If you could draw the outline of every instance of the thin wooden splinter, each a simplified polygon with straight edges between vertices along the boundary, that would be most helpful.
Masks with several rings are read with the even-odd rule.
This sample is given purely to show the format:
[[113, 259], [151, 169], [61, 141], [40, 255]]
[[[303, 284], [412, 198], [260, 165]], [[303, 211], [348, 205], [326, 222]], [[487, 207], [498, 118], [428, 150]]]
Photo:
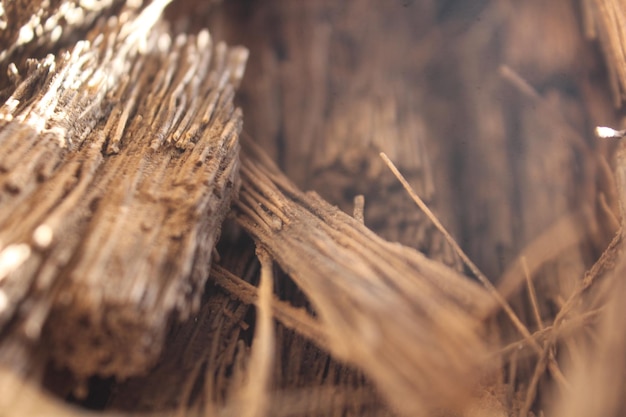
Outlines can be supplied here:
[[533, 308], [533, 313], [538, 326], [539, 330], [543, 330], [544, 328], [542, 321], [540, 312], [536, 293], [534, 285], [532, 281], [531, 276], [525, 256], [521, 256], [521, 261], [524, 272], [529, 293], [529, 297]]
[[[417, 194], [385, 153], [381, 151], [380, 156], [414, 201], [433, 223], [465, 263], [490, 293], [505, 312], [511, 321], [527, 342], [540, 356], [540, 361], [544, 360], [545, 347], [543, 348], [532, 336], [527, 327], [523, 324], [504, 297], [502, 296], [491, 282], [478, 268], [470, 259], [460, 247], [434, 214]], [[549, 366], [556, 380], [564, 387], [569, 388], [569, 384], [558, 367], [553, 362], [546, 365]]]
[[362, 224], [364, 224], [364, 209], [365, 199], [363, 195], [358, 195], [354, 197], [354, 204], [353, 217], [357, 220]]
[[250, 356], [247, 380], [241, 392], [243, 408], [240, 415], [247, 417], [260, 417], [265, 416], [270, 405], [268, 391], [271, 380], [271, 373], [274, 356], [274, 336], [272, 306], [273, 283], [272, 264], [272, 259], [266, 250], [257, 247], [257, 256], [261, 264], [261, 274], [258, 294], [255, 336], [252, 345], [252, 351]]
[[491, 282], [478, 268], [465, 253], [454, 239], [445, 228], [434, 214], [417, 194], [385, 153], [381, 151], [380, 156], [391, 171], [401, 183], [409, 195], [418, 206], [427, 216], [444, 237], [474, 274], [490, 293], [505, 312], [518, 330], [530, 344], [537, 353], [543, 352], [541, 346], [533, 339], [531, 334], [527, 328], [517, 316], [509, 304], [496, 289]]

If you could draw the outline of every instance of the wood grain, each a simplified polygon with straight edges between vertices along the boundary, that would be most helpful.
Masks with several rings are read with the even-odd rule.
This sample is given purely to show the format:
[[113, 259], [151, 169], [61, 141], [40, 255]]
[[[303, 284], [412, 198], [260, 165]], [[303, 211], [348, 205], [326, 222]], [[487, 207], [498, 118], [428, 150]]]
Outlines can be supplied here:
[[[241, 113], [233, 106], [234, 87], [241, 77], [247, 51], [213, 43], [208, 32], [172, 37], [159, 19], [166, 1], [154, 2], [139, 13], [127, 10], [128, 19], [102, 21], [88, 38], [66, 52], [31, 63], [17, 77], [13, 93], [0, 109], [0, 151], [4, 156], [0, 165], [0, 232], [2, 271], [0, 292], [4, 301], [0, 313], [0, 330], [23, 335], [32, 344], [44, 336], [54, 361], [83, 377], [95, 374], [123, 377], [143, 371], [158, 357], [170, 316], [184, 318], [197, 309], [210, 267], [211, 254], [232, 197], [238, 190], [238, 135], [241, 128]], [[2, 360], [11, 363], [11, 354]]]

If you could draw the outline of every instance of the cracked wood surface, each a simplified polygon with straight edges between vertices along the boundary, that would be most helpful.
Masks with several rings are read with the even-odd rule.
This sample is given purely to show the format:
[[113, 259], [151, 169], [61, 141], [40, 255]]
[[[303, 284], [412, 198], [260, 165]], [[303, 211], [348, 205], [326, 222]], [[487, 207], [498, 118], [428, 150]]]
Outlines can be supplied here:
[[[159, 16], [167, 1], [157, 1], [136, 12], [130, 7], [122, 16], [101, 21], [86, 39], [64, 53], [32, 61], [15, 73], [13, 91], [0, 110], [0, 247], [0, 330], [29, 346], [43, 337], [54, 360], [83, 378], [95, 374], [123, 377], [142, 372], [158, 357], [170, 317], [185, 317], [197, 310], [210, 267], [211, 254], [230, 203], [239, 186], [238, 134], [241, 129], [241, 113], [233, 105], [234, 88], [241, 78], [247, 51], [214, 43], [206, 30], [195, 36], [170, 36]], [[16, 349], [0, 347], [0, 359], [10, 365]]]

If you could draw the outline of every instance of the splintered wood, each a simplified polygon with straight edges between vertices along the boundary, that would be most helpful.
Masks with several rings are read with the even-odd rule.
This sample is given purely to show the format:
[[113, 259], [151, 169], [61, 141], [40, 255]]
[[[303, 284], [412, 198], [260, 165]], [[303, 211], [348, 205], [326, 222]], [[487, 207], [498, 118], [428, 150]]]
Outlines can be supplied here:
[[449, 176], [459, 165], [447, 159], [448, 128], [460, 128], [460, 121], [434, 127], [430, 119], [437, 118], [446, 94], [436, 90], [444, 74], [454, 67], [448, 61], [446, 69], [435, 68], [437, 61], [433, 55], [439, 44], [429, 35], [440, 32], [435, 16], [438, 2], [430, 0], [411, 1], [405, 5], [387, 3], [383, 5], [377, 0], [361, 0], [343, 3], [329, 0], [290, 2], [266, 0], [263, 7], [242, 7], [239, 1], [224, 3], [224, 9], [233, 8], [237, 13], [224, 23], [217, 21], [214, 29], [227, 31], [232, 38], [254, 50], [240, 95], [245, 116], [246, 132], [250, 133], [295, 184], [305, 190], [316, 190], [323, 198], [347, 212], [352, 212], [353, 198], [360, 193], [365, 199], [364, 220], [368, 227], [385, 239], [416, 248], [431, 258], [460, 270], [463, 266], [456, 254], [420, 211], [414, 209], [409, 198], [379, 158], [378, 153], [383, 150], [392, 158], [421, 196], [455, 231], [454, 214], [455, 206], [448, 203], [446, 194], [454, 180]]
[[[309, 298], [325, 330], [329, 349], [336, 356], [363, 369], [392, 403], [406, 415], [414, 415], [444, 406], [454, 408], [461, 399], [462, 387], [470, 381], [486, 347], [481, 337], [483, 330], [480, 320], [492, 304], [491, 298], [479, 287], [451, 269], [430, 260], [414, 250], [382, 240], [359, 222], [331, 206], [314, 193], [303, 194], [266, 158], [257, 151], [243, 160], [241, 173], [243, 185], [238, 206], [241, 211], [238, 221], [298, 284]], [[420, 400], [405, 401], [418, 395]]]
[[[615, 108], [626, 98], [626, 0], [342, 1], [227, 0], [133, 0], [0, 0], [0, 83], [0, 417], [93, 415], [76, 405], [99, 410], [97, 415], [220, 416], [472, 417], [479, 416], [619, 416], [625, 413], [624, 228], [626, 213], [626, 139]], [[245, 115], [246, 140], [239, 144]]]
[[626, 60], [626, 34], [623, 29], [626, 22], [626, 3], [621, 0], [582, 0], [582, 6], [586, 35], [590, 38], [599, 40], [606, 59], [613, 96], [616, 107], [620, 106], [626, 97], [626, 69], [623, 64]]
[[[123, 377], [142, 372], [158, 358], [169, 318], [175, 314], [182, 319], [197, 310], [210, 267], [211, 254], [228, 207], [239, 186], [238, 134], [241, 128], [241, 114], [233, 105], [234, 87], [242, 77], [247, 51], [214, 44], [206, 30], [195, 36], [180, 35], [172, 38], [159, 16], [168, 1], [156, 1], [139, 11], [127, 7], [119, 16], [100, 21], [83, 42], [57, 55], [29, 61], [23, 69], [12, 65], [13, 89], [0, 110], [0, 301], [0, 330], [34, 345], [43, 337], [54, 360], [82, 378], [96, 374]], [[0, 345], [0, 361], [11, 364], [18, 348]], [[16, 367], [28, 366], [17, 360]]]
[[[5, 1], [0, 2], [0, 44], [3, 48], [0, 52], [0, 66], [4, 72], [9, 64], [15, 60], [22, 65], [24, 60], [37, 54], [38, 50], [44, 50], [50, 53], [58, 49], [59, 44], [75, 37], [77, 32], [86, 30], [97, 19], [103, 15], [111, 13], [113, 8], [121, 6], [124, 0], [74, 1], [49, 0], [15, 1]], [[142, 5], [142, 0], [127, 2], [127, 7], [137, 9]], [[9, 80], [3, 77], [0, 83], [2, 89], [6, 88]]]

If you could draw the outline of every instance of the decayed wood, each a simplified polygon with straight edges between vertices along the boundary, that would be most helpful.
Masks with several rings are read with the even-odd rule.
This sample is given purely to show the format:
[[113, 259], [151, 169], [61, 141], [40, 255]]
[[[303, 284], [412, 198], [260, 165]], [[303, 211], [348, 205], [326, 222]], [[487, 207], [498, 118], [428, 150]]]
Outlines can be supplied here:
[[[625, 253], [624, 236], [626, 217], [626, 144], [622, 141], [616, 154], [616, 178], [617, 190], [620, 200], [621, 227], [610, 244], [564, 304], [554, 319], [553, 328], [557, 331], [564, 327], [577, 312], [587, 314], [594, 311], [599, 313], [595, 324], [593, 338], [583, 331], [574, 334], [565, 345], [570, 356], [567, 364], [571, 375], [572, 387], [554, 407], [559, 416], [609, 415], [614, 416], [623, 415], [626, 405], [623, 400], [623, 395], [626, 385], [625, 374], [626, 366], [621, 354], [626, 347], [626, 335], [623, 324], [624, 310], [623, 306]], [[553, 334], [548, 342], [555, 346], [555, 338]], [[590, 392], [583, 387], [595, 386], [595, 391]]]
[[[111, 396], [109, 403], [114, 408], [137, 412], [169, 410], [184, 410], [194, 404], [202, 404], [206, 410], [223, 408], [241, 380], [227, 376], [234, 369], [240, 368], [247, 356], [247, 347], [241, 342], [241, 333], [247, 329], [244, 319], [249, 310], [249, 306], [232, 299], [229, 294], [218, 291], [208, 291], [211, 299], [193, 319], [174, 329], [157, 366], [144, 376], [131, 378], [117, 386]], [[194, 391], [194, 386], [199, 386], [203, 389]]]
[[439, 34], [436, 18], [438, 3], [429, 0], [402, 4], [364, 0], [345, 2], [326, 0], [310, 2], [285, 2], [274, 0], [256, 4], [235, 0], [224, 4], [223, 11], [212, 23], [215, 33], [223, 33], [230, 41], [245, 44], [257, 53], [251, 56], [249, 70], [242, 84], [240, 97], [246, 118], [246, 131], [262, 146], [288, 176], [301, 188], [316, 190], [320, 195], [346, 212], [351, 213], [354, 196], [361, 194], [365, 196], [364, 223], [385, 238], [415, 248], [460, 270], [461, 264], [457, 256], [419, 210], [414, 210], [410, 200], [377, 156], [383, 150], [395, 161], [417, 191], [446, 222], [456, 237], [458, 231], [450, 198], [450, 172], [455, 169], [445, 146], [445, 132], [433, 129], [429, 119], [443, 109], [434, 91], [432, 72], [449, 73], [447, 69], [435, 67]]
[[[234, 0], [226, 5], [232, 21], [220, 28], [233, 39], [251, 46], [254, 51], [248, 76], [243, 85], [242, 102], [247, 115], [246, 131], [270, 153], [289, 177], [306, 189], [312, 189], [350, 213], [354, 194], [365, 194], [365, 223], [384, 236], [418, 248], [432, 258], [447, 259], [436, 239], [441, 238], [419, 213], [379, 163], [378, 150], [388, 151], [420, 195], [432, 206], [472, 258], [494, 283], [503, 275], [503, 286], [530, 332], [539, 331], [532, 308], [520, 284], [526, 283], [520, 260], [525, 255], [540, 295], [539, 314], [545, 321], [572, 292], [595, 257], [606, 247], [614, 229], [599, 226], [607, 216], [595, 197], [600, 193], [607, 197], [608, 214], [616, 207], [612, 187], [602, 178], [600, 163], [610, 150], [591, 142], [591, 121], [607, 115], [606, 97], [588, 99], [595, 89], [602, 91], [602, 84], [592, 79], [593, 55], [585, 48], [577, 21], [576, 10], [571, 1], [476, 2], [461, 11], [474, 16], [442, 18], [444, 7], [434, 2], [411, 2], [403, 9], [395, 3], [373, 5], [370, 1], [291, 3], [269, 1], [258, 7]], [[504, 377], [525, 396], [529, 390], [515, 379], [531, 378], [536, 364], [529, 360], [510, 367], [512, 374]], [[507, 319], [498, 332], [505, 345], [520, 338]], [[569, 233], [559, 233], [558, 246], [543, 234], [566, 226]], [[527, 89], [511, 82], [503, 68], [517, 74]], [[453, 9], [463, 9], [462, 2], [445, 2]]]
[[[231, 251], [211, 273], [214, 280], [199, 303], [218, 219], [207, 212], [224, 213], [231, 189], [204, 197], [205, 186], [188, 179], [198, 174], [236, 187], [236, 161], [235, 141], [208, 150], [210, 163], [191, 164], [207, 138], [237, 132], [240, 115], [232, 109], [229, 81], [237, 85], [239, 53], [208, 47], [206, 34], [171, 39], [163, 25], [146, 14], [135, 20], [142, 3], [80, 2], [86, 20], [61, 33], [33, 23], [34, 37], [5, 55], [0, 70], [15, 56], [1, 96], [7, 100], [0, 126], [8, 157], [0, 159], [0, 224], [12, 233], [0, 232], [0, 288], [6, 312], [0, 335], [1, 361], [41, 369], [47, 357], [38, 353], [51, 346], [58, 362], [85, 377], [94, 373], [124, 375], [142, 370], [156, 358], [169, 312], [189, 313], [198, 301], [200, 311], [172, 327], [160, 359], [147, 375], [114, 384], [108, 407], [130, 410], [236, 415], [255, 406], [238, 401], [247, 383], [269, 415], [387, 415], [392, 412], [374, 393], [370, 380], [395, 409], [408, 415], [440, 405], [472, 384], [471, 371], [500, 369], [480, 387], [478, 409], [466, 408], [466, 416], [540, 413], [555, 409], [559, 415], [620, 415], [623, 363], [611, 359], [625, 348], [620, 304], [621, 234], [582, 280], [584, 270], [603, 249], [619, 223], [615, 182], [608, 164], [611, 145], [590, 143], [590, 126], [614, 120], [607, 97], [586, 66], [596, 58], [583, 51], [573, 1], [406, 2], [382, 4], [373, 0], [296, 2], [229, 0], [214, 29], [253, 47], [253, 68], [242, 95], [249, 134], [272, 154], [290, 178], [351, 213], [354, 195], [365, 194], [364, 225], [458, 268], [458, 258], [381, 165], [377, 151], [386, 151], [490, 278], [498, 279], [532, 336], [522, 340], [507, 320], [483, 329], [483, 319], [494, 304], [484, 292], [466, 279], [410, 250], [381, 240], [313, 193], [303, 194], [256, 151], [244, 163], [244, 190], [237, 214], [239, 221], [290, 275], [274, 270], [275, 298], [263, 297], [265, 325], [270, 304], [276, 321], [275, 349], [253, 361], [255, 322], [250, 306], [260, 298], [251, 244]], [[586, 20], [601, 38], [613, 75], [615, 98], [623, 95], [621, 35], [623, 0], [582, 0]], [[89, 41], [46, 60], [25, 62], [31, 51], [53, 52], [95, 24]], [[194, 117], [213, 104], [215, 116], [186, 147], [182, 129], [194, 129]], [[252, 370], [274, 356], [273, 384], [250, 387]], [[209, 1], [172, 12], [204, 27]], [[0, 33], [0, 41], [17, 40], [26, 19], [5, 19], [10, 31]], [[65, 411], [35, 392], [33, 406], [42, 413]], [[41, 10], [23, 9], [43, 20], [61, 10], [54, 0]], [[97, 23], [91, 18], [114, 9], [120, 19]], [[5, 16], [14, 16], [23, 2], [3, 2]], [[138, 28], [150, 32], [144, 41], [128, 28], [145, 18]], [[175, 290], [179, 278], [193, 270], [187, 289]], [[96, 287], [88, 277], [107, 276], [106, 286]], [[204, 236], [208, 245], [192, 256], [192, 247]], [[587, 384], [605, 389], [590, 401]], [[13, 375], [0, 374], [0, 384], [15, 385]], [[204, 75], [197, 57], [214, 65]], [[156, 348], [139, 352], [150, 337]], [[106, 353], [121, 345], [111, 364]], [[22, 400], [14, 412], [29, 413]], [[495, 354], [484, 347], [504, 343]], [[120, 304], [138, 306], [135, 311], [118, 308]], [[267, 363], [257, 375], [268, 378]], [[68, 363], [68, 349], [79, 351]], [[132, 356], [123, 348], [134, 343]]]
[[[286, 328], [293, 330], [315, 343], [319, 347], [325, 349], [327, 343], [325, 334], [323, 329], [317, 321], [303, 308], [298, 308], [292, 307], [289, 303], [278, 300], [274, 300], [272, 305], [274, 318]], [[211, 270], [211, 277], [217, 285], [223, 288], [246, 304], [252, 304], [257, 300], [256, 287], [250, 284], [233, 274], [219, 266]]]
[[[0, 110], [0, 243], [0, 330], [36, 344], [43, 335], [53, 359], [83, 378], [95, 374], [123, 377], [143, 371], [158, 357], [169, 318], [175, 313], [183, 319], [197, 309], [210, 266], [211, 254], [223, 219], [238, 188], [238, 135], [241, 128], [241, 113], [233, 107], [233, 86], [239, 83], [247, 53], [244, 49], [229, 49], [223, 44], [214, 45], [208, 32], [172, 37], [159, 18], [167, 1], [156, 1], [139, 11], [128, 8], [117, 18], [101, 21], [85, 40], [66, 52], [30, 63], [14, 74], [15, 88]], [[13, 350], [0, 348], [0, 358], [11, 365]]]
[[5, 75], [9, 69], [9, 77], [3, 77], [0, 81], [0, 95], [4, 101], [8, 88], [10, 88], [13, 71], [10, 64], [23, 65], [27, 59], [57, 53], [63, 44], [71, 44], [83, 38], [86, 33], [94, 24], [97, 19], [111, 14], [124, 4], [126, 9], [138, 10], [142, 5], [144, 0], [125, 1], [120, 0], [80, 1], [66, 0], [3, 0], [0, 4], [0, 72]]
[[333, 355], [363, 369], [397, 410], [410, 416], [440, 406], [455, 407], [460, 399], [459, 394], [480, 361], [480, 353], [485, 347], [480, 335], [481, 320], [494, 301], [480, 287], [441, 264], [429, 260], [419, 253], [403, 246], [383, 241], [357, 221], [329, 205], [314, 193], [303, 194], [265, 157], [255, 151], [242, 162], [243, 186], [238, 206], [241, 211], [237, 221], [267, 250], [302, 289], [308, 297], [327, 334], [328, 347]]
[[[249, 404], [254, 408], [255, 402], [243, 402], [239, 394], [251, 363], [248, 335], [255, 326], [249, 315], [249, 305], [257, 300], [257, 288], [248, 282], [257, 282], [259, 272], [254, 257], [254, 246], [246, 243], [250, 238], [232, 240], [227, 235], [220, 251], [219, 265], [213, 265], [211, 276], [217, 286], [209, 285], [201, 310], [186, 322], [173, 326], [166, 346], [157, 365], [146, 374], [115, 385], [108, 402], [111, 409], [123, 409], [130, 413], [172, 410], [184, 415], [195, 415], [192, 410], [211, 415], [239, 415], [242, 408]], [[325, 337], [321, 323], [303, 308], [296, 308], [289, 302], [274, 298], [271, 304], [277, 321], [275, 343], [275, 364], [272, 370], [271, 388], [267, 395], [270, 405], [268, 416], [315, 415], [380, 416], [389, 415], [388, 407], [359, 371], [329, 357], [325, 344]], [[279, 287], [284, 285], [285, 277], [276, 271], [274, 279]]]
[[618, 107], [622, 104], [626, 95], [626, 70], [622, 67], [626, 59], [626, 54], [624, 48], [626, 44], [626, 37], [623, 31], [623, 26], [626, 21], [626, 4], [620, 0], [581, 0], [586, 34], [590, 39], [599, 39], [604, 53], [609, 72], [614, 104]]

